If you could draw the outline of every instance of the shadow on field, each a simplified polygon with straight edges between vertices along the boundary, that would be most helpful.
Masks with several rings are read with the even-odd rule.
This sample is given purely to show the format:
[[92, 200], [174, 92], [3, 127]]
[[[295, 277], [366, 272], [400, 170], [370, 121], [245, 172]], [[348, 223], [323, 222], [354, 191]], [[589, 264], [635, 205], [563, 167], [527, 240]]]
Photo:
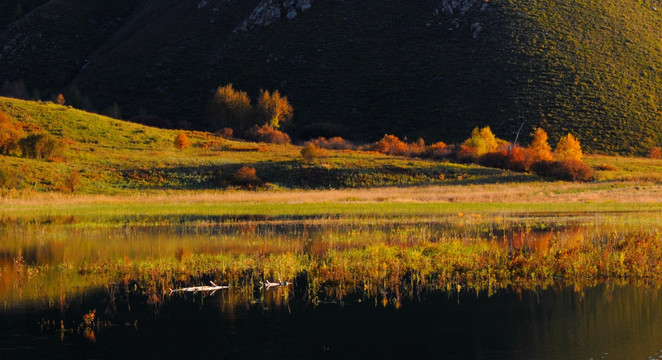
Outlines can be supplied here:
[[191, 190], [222, 189], [230, 187], [257, 187], [267, 184], [272, 184], [283, 188], [318, 189], [399, 186], [447, 185], [459, 185], [513, 183], [540, 181], [539, 177], [532, 175], [505, 171], [497, 169], [475, 167], [459, 168], [454, 164], [441, 163], [424, 168], [406, 167], [387, 165], [365, 168], [330, 167], [316, 164], [308, 164], [295, 160], [278, 162], [274, 161], [258, 162], [246, 165], [254, 169], [257, 179], [248, 179], [237, 174], [244, 164], [226, 164], [220, 165], [167, 167], [148, 169], [128, 169], [121, 172], [127, 187], [138, 189], [187, 189]]

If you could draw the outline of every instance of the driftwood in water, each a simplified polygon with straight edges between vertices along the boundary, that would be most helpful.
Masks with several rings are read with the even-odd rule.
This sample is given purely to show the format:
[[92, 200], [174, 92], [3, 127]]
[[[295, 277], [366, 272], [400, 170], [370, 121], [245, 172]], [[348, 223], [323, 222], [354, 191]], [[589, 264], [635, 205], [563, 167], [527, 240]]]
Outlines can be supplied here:
[[175, 289], [170, 289], [170, 294], [177, 292], [192, 292], [196, 293], [202, 291], [211, 291], [211, 295], [212, 295], [218, 290], [224, 289], [228, 289], [231, 287], [229, 286], [220, 286], [215, 283], [211, 280], [210, 282], [212, 286], [200, 286], [190, 287]]
[[264, 288], [268, 289], [273, 287], [277, 287], [284, 286], [292, 285], [292, 282], [284, 281], [280, 281], [282, 280], [278, 279], [278, 282], [270, 282], [269, 280], [265, 280], [266, 282], [264, 283], [260, 282], [261, 285], [265, 287]]

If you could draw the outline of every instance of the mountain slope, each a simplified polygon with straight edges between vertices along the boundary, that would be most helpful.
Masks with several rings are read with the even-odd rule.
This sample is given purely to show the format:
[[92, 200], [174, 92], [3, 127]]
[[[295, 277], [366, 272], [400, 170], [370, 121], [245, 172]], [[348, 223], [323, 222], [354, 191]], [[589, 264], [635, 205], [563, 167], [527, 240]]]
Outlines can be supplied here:
[[[216, 86], [232, 83], [255, 98], [260, 88], [281, 90], [295, 106], [295, 121], [287, 130], [296, 136], [337, 135], [370, 142], [386, 133], [451, 142], [463, 140], [474, 126], [490, 125], [499, 136], [513, 141], [522, 123], [526, 134], [532, 126], [544, 126], [554, 141], [569, 131], [578, 136], [586, 149], [605, 152], [640, 153], [662, 142], [662, 40], [662, 5], [659, 0], [628, 1], [624, 0], [501, 0], [341, 1], [241, 0], [161, 1], [152, 0], [113, 2], [91, 1], [66, 8], [77, 1], [53, 0], [6, 28], [0, 36], [0, 79], [25, 80], [29, 87], [58, 89], [73, 83], [100, 109], [118, 103], [125, 118], [140, 114], [153, 114], [176, 124], [206, 128], [205, 105]], [[121, 14], [106, 17], [111, 11], [96, 11], [114, 23], [86, 37], [69, 36], [82, 30], [63, 28], [61, 35], [41, 33], [40, 40], [23, 41], [23, 48], [12, 45], [16, 34], [34, 34], [34, 24], [43, 24], [66, 9], [82, 20], [103, 5]], [[60, 44], [53, 59], [36, 54], [53, 42]], [[63, 75], [53, 78], [53, 65]]]

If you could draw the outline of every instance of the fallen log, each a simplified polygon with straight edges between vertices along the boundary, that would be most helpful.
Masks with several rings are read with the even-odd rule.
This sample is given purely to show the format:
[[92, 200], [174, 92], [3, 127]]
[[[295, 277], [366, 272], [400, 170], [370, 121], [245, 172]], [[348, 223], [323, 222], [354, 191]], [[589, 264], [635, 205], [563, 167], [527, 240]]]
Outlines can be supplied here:
[[294, 284], [292, 282], [284, 281], [280, 281], [282, 280], [278, 279], [278, 282], [270, 282], [269, 280], [265, 280], [266, 282], [264, 283], [260, 282], [261, 285], [265, 287], [264, 288], [268, 289], [274, 287], [286, 286]]
[[195, 293], [203, 291], [211, 291], [211, 295], [212, 295], [218, 290], [224, 289], [228, 289], [231, 287], [229, 286], [220, 286], [215, 283], [211, 280], [210, 282], [212, 286], [199, 286], [189, 287], [174, 289], [168, 289], [170, 290], [170, 294], [172, 294], [176, 292], [191, 292]]

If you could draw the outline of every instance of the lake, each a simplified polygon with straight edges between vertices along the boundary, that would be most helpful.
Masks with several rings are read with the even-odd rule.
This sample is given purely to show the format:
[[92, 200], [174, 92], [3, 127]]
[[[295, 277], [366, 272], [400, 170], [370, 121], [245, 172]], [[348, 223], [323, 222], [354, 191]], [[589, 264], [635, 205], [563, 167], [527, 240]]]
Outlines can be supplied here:
[[[635, 359], [662, 358], [662, 297], [658, 274], [654, 274], [662, 227], [661, 214], [651, 213], [462, 214], [408, 217], [293, 218], [153, 217], [120, 217], [99, 219], [93, 216], [3, 217], [0, 221], [0, 358], [117, 358], [207, 356], [217, 358], [394, 358], [425, 357], [447, 359]], [[171, 293], [170, 289], [207, 285], [212, 281], [231, 288], [210, 291]], [[281, 280], [284, 284], [265, 288], [263, 282]], [[554, 260], [547, 268], [530, 263]], [[634, 247], [627, 243], [647, 239]], [[471, 261], [486, 262], [473, 267]]]

